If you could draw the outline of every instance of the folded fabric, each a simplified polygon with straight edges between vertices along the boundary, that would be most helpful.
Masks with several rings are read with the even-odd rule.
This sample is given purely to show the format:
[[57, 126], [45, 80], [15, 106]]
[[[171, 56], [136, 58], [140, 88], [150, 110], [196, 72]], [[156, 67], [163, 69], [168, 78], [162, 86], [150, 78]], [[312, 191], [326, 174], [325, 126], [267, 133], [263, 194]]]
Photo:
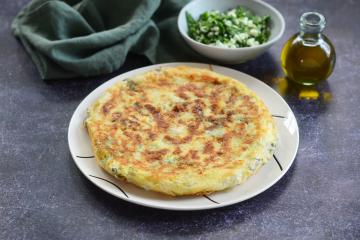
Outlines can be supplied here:
[[33, 0], [17, 15], [12, 24], [12, 32], [18, 37], [33, 60], [42, 78], [47, 79], [72, 78], [82, 76], [94, 76], [115, 71], [123, 64], [129, 52], [146, 56], [153, 63], [157, 62], [187, 60], [198, 60], [199, 56], [195, 53], [183, 42], [177, 30], [176, 19], [178, 12], [187, 1], [183, 0], [164, 0], [162, 4], [161, 0], [38, 0]]

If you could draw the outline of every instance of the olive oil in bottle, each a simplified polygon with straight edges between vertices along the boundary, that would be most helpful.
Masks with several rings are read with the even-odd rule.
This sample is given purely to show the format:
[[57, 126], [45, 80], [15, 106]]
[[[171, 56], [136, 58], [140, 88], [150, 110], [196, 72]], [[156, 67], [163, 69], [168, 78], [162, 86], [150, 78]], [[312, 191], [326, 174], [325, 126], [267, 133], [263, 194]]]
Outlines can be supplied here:
[[325, 29], [326, 22], [324, 16], [315, 12], [307, 12], [302, 15], [300, 19], [300, 32], [292, 36], [285, 44], [282, 51], [281, 56], [282, 67], [284, 72], [288, 79], [303, 85], [314, 85], [328, 78], [332, 72], [335, 64], [335, 51], [333, 46], [329, 39], [321, 32]]

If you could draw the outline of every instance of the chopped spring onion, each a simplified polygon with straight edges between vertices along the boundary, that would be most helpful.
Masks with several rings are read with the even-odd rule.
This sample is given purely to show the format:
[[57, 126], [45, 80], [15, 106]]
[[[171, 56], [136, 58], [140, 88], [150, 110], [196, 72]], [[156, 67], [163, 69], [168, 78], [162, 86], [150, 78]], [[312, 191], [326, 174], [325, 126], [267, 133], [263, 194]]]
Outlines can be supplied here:
[[249, 47], [258, 45], [268, 41], [270, 34], [270, 16], [257, 16], [250, 11], [242, 7], [237, 7], [235, 8], [223, 13], [218, 11], [207, 11], [201, 14], [198, 20], [196, 20], [188, 13], [186, 13], [186, 17], [188, 26], [188, 33], [191, 38], [198, 42], [219, 47], [234, 48]]

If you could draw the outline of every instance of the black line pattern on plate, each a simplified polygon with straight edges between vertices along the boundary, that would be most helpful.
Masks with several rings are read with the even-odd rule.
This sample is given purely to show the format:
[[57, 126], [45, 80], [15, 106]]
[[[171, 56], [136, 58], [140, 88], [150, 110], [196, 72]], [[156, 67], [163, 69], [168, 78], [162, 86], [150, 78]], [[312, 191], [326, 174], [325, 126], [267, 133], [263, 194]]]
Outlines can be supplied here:
[[273, 115], [271, 116], [277, 118], [281, 118], [285, 119], [286, 117], [285, 116], [277, 115]]
[[78, 155], [75, 157], [82, 158], [94, 158], [94, 156], [78, 156]]
[[220, 203], [212, 199], [206, 195], [204, 193], [203, 197], [204, 197], [210, 201], [216, 204], [220, 204]]
[[208, 64], [209, 70], [212, 71], [213, 71], [213, 68], [211, 64]]
[[91, 175], [88, 176], [99, 179], [107, 182], [111, 184], [121, 191], [126, 197], [126, 198], [130, 198], [129, 197], [123, 189], [116, 184], [106, 179], [99, 177]]
[[282, 172], [283, 168], [279, 161], [275, 155], [274, 153], [273, 156], [279, 167]]

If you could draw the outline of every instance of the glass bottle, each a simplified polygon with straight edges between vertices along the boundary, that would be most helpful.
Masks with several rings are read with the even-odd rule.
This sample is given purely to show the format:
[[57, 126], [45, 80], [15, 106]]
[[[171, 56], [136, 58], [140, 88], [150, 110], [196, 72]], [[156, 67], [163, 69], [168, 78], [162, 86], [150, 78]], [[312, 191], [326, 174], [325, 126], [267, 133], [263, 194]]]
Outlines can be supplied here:
[[323, 15], [316, 12], [307, 12], [302, 15], [300, 19], [300, 31], [291, 37], [284, 45], [281, 55], [282, 68], [287, 78], [300, 84], [305, 85], [314, 85], [328, 78], [332, 72], [335, 64], [335, 51], [333, 46], [329, 39], [322, 33], [326, 24], [325, 18]]

